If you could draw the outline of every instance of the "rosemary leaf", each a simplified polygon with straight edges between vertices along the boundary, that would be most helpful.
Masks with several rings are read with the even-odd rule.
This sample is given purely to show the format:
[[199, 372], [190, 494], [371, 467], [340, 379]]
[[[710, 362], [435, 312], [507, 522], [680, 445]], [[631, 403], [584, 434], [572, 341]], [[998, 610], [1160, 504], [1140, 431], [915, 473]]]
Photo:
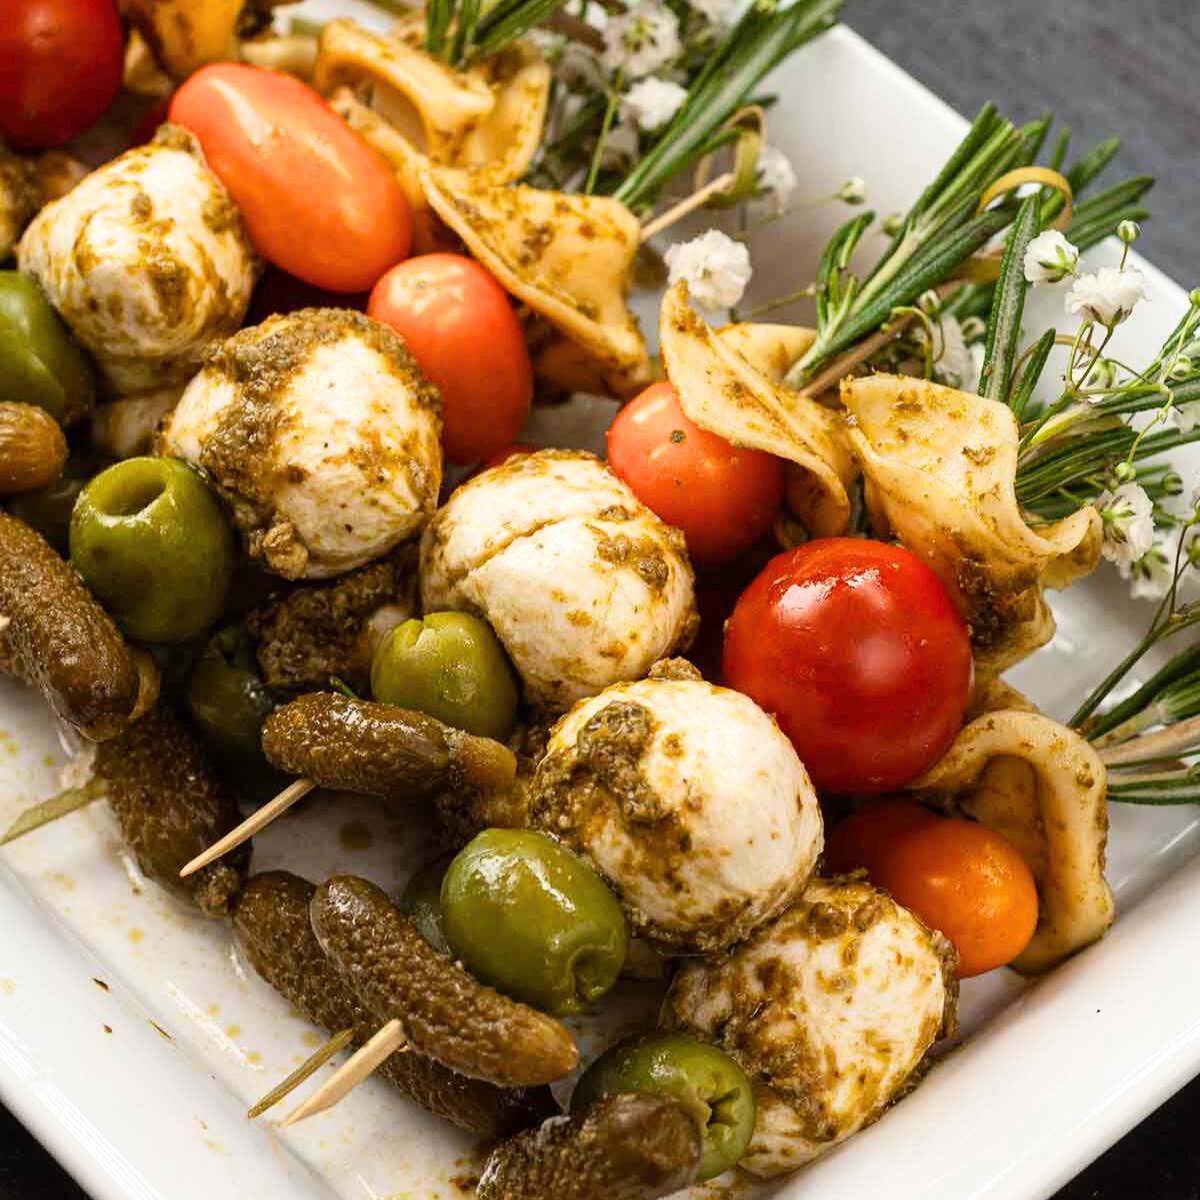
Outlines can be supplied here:
[[1023, 367], [1019, 378], [1011, 396], [1010, 405], [1017, 420], [1021, 420], [1031, 400], [1035, 389], [1045, 368], [1048, 358], [1056, 343], [1056, 330], [1051, 328], [1044, 333], [1029, 356]]
[[1040, 209], [1038, 193], [1033, 194], [1022, 201], [1009, 233], [997, 283], [985, 341], [985, 353], [980, 382], [980, 394], [989, 399], [1002, 402], [1008, 402], [1015, 363], [1019, 349], [1021, 322], [1028, 285], [1024, 273], [1024, 256], [1029, 245], [1040, 229]]
[[1162, 694], [1200, 670], [1200, 644], [1189, 646], [1170, 660], [1128, 698], [1099, 716], [1091, 718], [1084, 727], [1083, 731], [1090, 740], [1094, 741], [1132, 720], [1161, 698]]

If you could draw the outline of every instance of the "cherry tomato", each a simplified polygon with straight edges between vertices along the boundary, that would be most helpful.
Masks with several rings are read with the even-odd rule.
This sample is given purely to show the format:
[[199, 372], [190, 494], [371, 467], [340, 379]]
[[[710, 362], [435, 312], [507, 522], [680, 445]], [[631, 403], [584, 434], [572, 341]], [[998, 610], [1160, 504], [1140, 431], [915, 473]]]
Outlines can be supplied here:
[[416, 257], [390, 270], [375, 286], [368, 304], [368, 314], [400, 333], [424, 373], [442, 392], [444, 421], [443, 440], [446, 457], [460, 466], [491, 457], [512, 442], [527, 420], [533, 391], [532, 368], [521, 328], [507, 293], [493, 277], [474, 260], [455, 254], [433, 253]]
[[943, 932], [959, 952], [958, 976], [966, 979], [1012, 961], [1025, 949], [1034, 933], [1038, 917], [1038, 897], [1033, 875], [1015, 847], [999, 833], [970, 820], [936, 817], [926, 812], [923, 819], [898, 815], [899, 809], [920, 806], [887, 801], [867, 806], [834, 830], [830, 841], [839, 860], [854, 859], [867, 868], [869, 878], [931, 927]]
[[248, 326], [259, 324], [272, 315], [290, 313], [306, 308], [350, 308], [365, 313], [368, 293], [364, 292], [335, 294], [307, 283], [275, 267], [268, 267], [254, 291], [244, 324]]
[[828, 873], [842, 874], [861, 869], [866, 870], [869, 877], [878, 882], [887, 856], [899, 840], [940, 820], [938, 816], [918, 803], [904, 799], [885, 797], [867, 804], [834, 826], [826, 838], [824, 860]]
[[0, 25], [0, 137], [16, 150], [37, 150], [62, 144], [93, 126], [117, 95], [123, 76], [124, 36], [114, 0], [6, 0]]
[[640, 500], [668, 523], [684, 531], [691, 560], [699, 565], [727, 563], [753, 545], [770, 527], [780, 507], [784, 488], [783, 461], [763, 452], [735, 447], [729, 441], [696, 425], [684, 414], [674, 386], [664, 381], [650, 386], [621, 410], [607, 432], [608, 459], [615, 473], [630, 486]]
[[407, 256], [411, 246], [412, 222], [408, 203], [390, 166], [334, 113], [315, 90], [292, 76], [244, 64], [216, 63], [198, 70], [174, 93], [168, 119], [194, 132], [211, 167], [224, 183], [241, 212], [251, 238], [264, 258], [307, 283], [339, 293], [368, 291], [389, 267]]
[[875, 794], [903, 787], [943, 755], [962, 726], [972, 680], [972, 660], [967, 628], [942, 583], [927, 565], [904, 548], [862, 539], [831, 538], [814, 541], [773, 558], [741, 597], [726, 627], [723, 662], [726, 681], [771, 712], [791, 739], [818, 789], [847, 794]]

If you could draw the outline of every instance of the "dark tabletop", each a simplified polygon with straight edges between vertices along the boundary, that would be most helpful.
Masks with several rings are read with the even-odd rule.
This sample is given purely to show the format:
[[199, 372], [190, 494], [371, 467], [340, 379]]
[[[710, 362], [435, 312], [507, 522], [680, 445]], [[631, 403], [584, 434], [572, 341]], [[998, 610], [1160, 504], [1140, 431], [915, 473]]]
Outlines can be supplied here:
[[[1187, 288], [1200, 283], [1200, 114], [1200, 1], [1188, 0], [846, 0], [848, 23], [967, 116], [992, 99], [1012, 118], [1025, 121], [1050, 108], [1076, 135], [1080, 147], [1117, 133], [1125, 142], [1120, 164], [1127, 174], [1150, 173], [1160, 181], [1149, 199], [1156, 218], [1147, 223], [1139, 249]], [[1200, 1200], [1200, 1084], [1198, 1080], [1168, 1103], [1064, 1189], [1056, 1200]], [[87, 1200], [44, 1150], [0, 1106], [0, 1200]]]

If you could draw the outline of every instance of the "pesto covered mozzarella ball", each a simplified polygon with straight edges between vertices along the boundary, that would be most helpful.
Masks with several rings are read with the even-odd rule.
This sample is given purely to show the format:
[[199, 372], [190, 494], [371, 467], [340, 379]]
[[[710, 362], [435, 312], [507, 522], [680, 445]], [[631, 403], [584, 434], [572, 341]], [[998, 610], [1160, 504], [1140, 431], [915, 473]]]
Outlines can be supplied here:
[[954, 953], [948, 942], [887, 896], [861, 881], [812, 879], [799, 901], [730, 955], [685, 964], [672, 983], [661, 1017], [665, 1027], [687, 1030], [722, 1047], [738, 1061], [753, 1081], [757, 1106], [756, 1130], [741, 1166], [758, 1176], [773, 1176], [797, 1169], [872, 1122], [920, 1078], [928, 1050], [941, 1035], [952, 1032], [957, 994]]
[[354, 311], [307, 308], [243, 330], [211, 350], [165, 425], [159, 449], [204, 469], [228, 503], [251, 555], [285, 578], [323, 578], [338, 575], [379, 557], [419, 530], [434, 511], [441, 482], [440, 398], [394, 331]]
[[22, 237], [18, 251], [19, 270], [36, 279], [79, 341], [93, 354], [110, 388], [124, 394], [182, 383], [194, 372], [207, 345], [235, 331], [244, 317], [259, 265], [237, 210], [218, 178], [209, 170], [192, 135], [167, 125], [152, 143], [131, 150], [87, 176], [65, 196], [43, 208]]
[[691, 641], [696, 627], [693, 578], [682, 535], [655, 516], [599, 459], [582, 451], [545, 451], [514, 457], [460, 486], [430, 524], [421, 549], [421, 591], [424, 610], [455, 609], [476, 612], [489, 621], [522, 677], [527, 700], [540, 710], [559, 711], [612, 683], [642, 676], [656, 660]]
[[533, 782], [533, 822], [586, 856], [622, 899], [635, 930], [669, 950], [689, 952], [721, 949], [741, 940], [799, 896], [822, 849], [822, 819], [815, 791], [791, 744], [768, 715], [745, 695], [704, 682], [684, 664], [677, 678], [658, 677], [612, 687], [576, 705], [554, 728]]

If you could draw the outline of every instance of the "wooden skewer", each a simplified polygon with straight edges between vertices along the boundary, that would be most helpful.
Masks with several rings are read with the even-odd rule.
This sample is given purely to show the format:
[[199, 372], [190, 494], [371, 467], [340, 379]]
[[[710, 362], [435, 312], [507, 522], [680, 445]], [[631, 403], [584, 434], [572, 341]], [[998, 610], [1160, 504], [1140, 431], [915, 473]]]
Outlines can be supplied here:
[[32, 806], [20, 814], [0, 839], [0, 845], [5, 845], [17, 839], [90, 804], [103, 795], [103, 787], [94, 780], [78, 788], [70, 789]]
[[244, 843], [281, 815], [317, 786], [309, 780], [301, 778], [296, 780], [277, 796], [265, 804], [239, 825], [185, 865], [180, 872], [181, 879], [187, 877]]
[[408, 1044], [400, 1020], [391, 1019], [308, 1098], [281, 1122], [281, 1128], [287, 1128], [336, 1105], [390, 1056]]
[[340, 1051], [350, 1044], [353, 1038], [353, 1029], [343, 1029], [334, 1035], [282, 1081], [267, 1093], [247, 1111], [247, 1118], [253, 1120], [267, 1111], [286, 1097]]
[[641, 230], [640, 240], [643, 244], [704, 204], [713, 196], [727, 190], [735, 180], [736, 176], [731, 172], [727, 172], [712, 180], [698, 190], [644, 224]]

